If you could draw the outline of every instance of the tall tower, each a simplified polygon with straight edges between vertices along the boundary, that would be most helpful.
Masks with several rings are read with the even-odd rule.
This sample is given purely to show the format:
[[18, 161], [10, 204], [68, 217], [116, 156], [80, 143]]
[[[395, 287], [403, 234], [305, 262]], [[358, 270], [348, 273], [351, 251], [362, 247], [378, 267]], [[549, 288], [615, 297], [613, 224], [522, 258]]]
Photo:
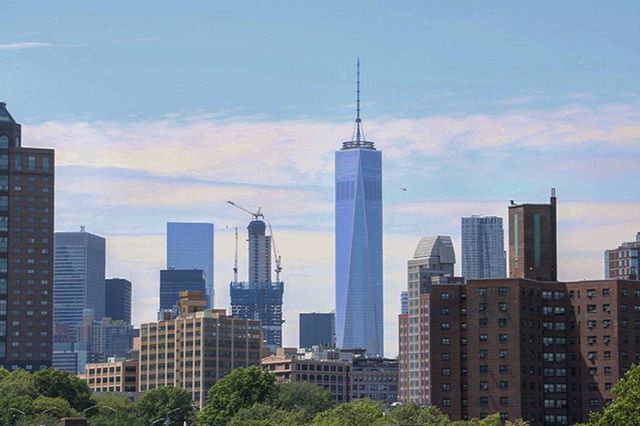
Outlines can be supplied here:
[[360, 74], [358, 60], [357, 73], [357, 96], [356, 117], [353, 138], [349, 141], [343, 142], [342, 148], [335, 153], [335, 250], [336, 331], [337, 346], [345, 348], [365, 348], [370, 355], [383, 354], [383, 295], [382, 266], [382, 154], [375, 147], [373, 142], [366, 140], [360, 115]]
[[185, 270], [194, 269], [198, 269], [205, 272], [207, 306], [214, 309], [214, 223], [168, 222], [166, 226], [167, 269]]
[[556, 196], [555, 187], [552, 190], [549, 204], [512, 204], [509, 208], [509, 277], [514, 278], [521, 278], [542, 281], [557, 281], [557, 241], [556, 218]]
[[461, 218], [462, 254], [462, 276], [469, 279], [506, 278], [506, 254], [504, 250], [504, 241], [503, 218], [495, 216], [475, 216]]
[[0, 367], [14, 370], [18, 368], [34, 370], [51, 366], [53, 329], [52, 315], [53, 273], [54, 186], [54, 150], [22, 147], [21, 128], [8, 111], [4, 102], [0, 102]]

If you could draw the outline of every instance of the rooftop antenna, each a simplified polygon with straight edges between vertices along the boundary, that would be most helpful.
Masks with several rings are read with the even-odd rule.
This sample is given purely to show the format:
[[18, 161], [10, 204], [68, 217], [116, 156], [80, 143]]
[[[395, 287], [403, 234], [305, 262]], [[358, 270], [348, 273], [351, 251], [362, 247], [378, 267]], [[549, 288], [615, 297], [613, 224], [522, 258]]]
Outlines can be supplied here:
[[361, 127], [362, 121], [360, 115], [361, 110], [360, 103], [360, 62], [358, 57], [357, 62], [357, 88], [356, 92], [357, 96], [356, 110], [357, 114], [355, 122], [356, 124], [356, 134], [355, 138], [357, 143], [364, 140], [364, 133]]

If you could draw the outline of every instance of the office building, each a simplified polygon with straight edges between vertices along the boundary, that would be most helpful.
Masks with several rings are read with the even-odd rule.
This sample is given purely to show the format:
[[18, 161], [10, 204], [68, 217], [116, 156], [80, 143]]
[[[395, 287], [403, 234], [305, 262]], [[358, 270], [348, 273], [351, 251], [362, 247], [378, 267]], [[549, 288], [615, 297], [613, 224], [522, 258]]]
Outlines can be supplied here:
[[22, 147], [21, 128], [8, 111], [5, 103], [0, 102], [0, 367], [12, 370], [18, 369], [35, 370], [51, 366], [53, 337], [53, 275], [54, 183], [54, 150]]
[[312, 313], [299, 313], [299, 348], [310, 348], [314, 346], [328, 346], [334, 344], [335, 336], [335, 315], [333, 312], [329, 313]]
[[90, 308], [95, 319], [100, 319], [104, 317], [105, 309], [105, 241], [103, 237], [86, 232], [82, 227], [80, 232], [55, 232], [54, 290], [54, 322], [69, 325], [74, 339], [78, 341], [79, 328], [83, 320], [84, 311]]
[[167, 269], [185, 270], [192, 269], [198, 269], [203, 271], [206, 283], [205, 287], [208, 304], [207, 308], [214, 308], [214, 227], [213, 223], [168, 222], [166, 228], [166, 243]]
[[125, 357], [113, 357], [109, 358], [104, 362], [86, 364], [84, 374], [80, 375], [80, 378], [86, 381], [88, 386], [93, 393], [117, 392], [136, 401], [138, 394], [138, 374], [139, 360], [136, 353], [136, 359], [129, 359]]
[[462, 276], [468, 279], [501, 278], [506, 278], [506, 253], [504, 249], [504, 238], [503, 221], [501, 217], [491, 216], [473, 216], [461, 218], [461, 258]]
[[553, 188], [549, 204], [517, 204], [512, 201], [508, 209], [509, 219], [509, 278], [521, 278], [542, 281], [557, 281], [557, 241], [556, 218], [556, 192]]
[[206, 282], [204, 272], [198, 269], [182, 270], [174, 270], [170, 269], [160, 271], [159, 310], [176, 310], [181, 291], [201, 291], [206, 292]]
[[401, 291], [401, 298], [400, 296], [401, 302], [401, 306], [400, 313], [403, 314], [407, 314], [408, 312], [408, 291]]
[[90, 333], [89, 346], [90, 354], [89, 359], [93, 362], [103, 362], [112, 357], [124, 357], [133, 348], [133, 338], [137, 336], [138, 330], [134, 329], [132, 325], [128, 324], [123, 321], [119, 320], [114, 321], [107, 317], [99, 321], [94, 321], [91, 326]]
[[57, 342], [53, 344], [52, 363], [53, 367], [58, 370], [64, 371], [71, 374], [77, 374], [83, 371], [86, 363], [90, 361], [90, 355], [87, 342], [75, 342], [61, 343]]
[[115, 278], [106, 279], [105, 286], [105, 317], [110, 318], [115, 321], [123, 321], [127, 324], [131, 324], [131, 301], [132, 293], [131, 282], [125, 279]]
[[383, 295], [382, 228], [382, 152], [376, 149], [373, 142], [365, 140], [360, 112], [359, 65], [358, 66], [357, 101], [357, 112], [353, 139], [343, 143], [342, 148], [335, 153], [335, 255], [336, 329], [337, 346], [347, 348], [365, 348], [369, 354], [383, 355]]
[[350, 401], [349, 384], [349, 375], [351, 367], [350, 360], [299, 356], [293, 348], [277, 348], [275, 354], [262, 359], [261, 366], [274, 374], [278, 380], [308, 382], [323, 388], [331, 393], [336, 404]]
[[430, 330], [422, 319], [428, 316], [428, 299], [431, 288], [434, 282], [458, 282], [462, 279], [454, 277], [455, 254], [451, 238], [447, 236], [422, 237], [414, 253], [414, 257], [408, 260], [408, 310], [406, 314], [399, 314], [399, 343], [400, 347], [399, 356], [399, 378], [403, 394], [402, 400], [423, 405], [430, 404], [429, 371], [426, 367], [429, 363], [429, 344]]
[[282, 346], [282, 308], [284, 288], [284, 284], [279, 278], [279, 272], [276, 281], [272, 281], [271, 272], [271, 236], [266, 236], [266, 226], [264, 221], [256, 219], [248, 224], [248, 281], [244, 282], [237, 281], [237, 273], [230, 285], [232, 315], [237, 318], [246, 319], [256, 319], [261, 321], [265, 340], [268, 347], [273, 351], [277, 348]]
[[618, 248], [605, 251], [605, 278], [632, 279], [639, 279], [639, 263], [640, 241], [640, 231], [636, 235], [636, 241], [632, 242], [623, 242]]
[[398, 401], [398, 360], [380, 357], [354, 356], [352, 361], [351, 372], [349, 377], [350, 387], [350, 396], [351, 400], [368, 398], [389, 405]]
[[171, 320], [142, 324], [140, 328], [140, 364], [139, 391], [143, 392], [164, 386], [176, 386], [188, 391], [197, 405], [202, 408], [206, 401], [206, 392], [219, 380], [236, 368], [252, 366], [260, 364], [263, 337], [260, 320], [240, 319], [227, 315], [223, 309], [207, 310], [199, 310], [207, 304], [204, 291], [185, 291], [180, 293], [179, 316]]

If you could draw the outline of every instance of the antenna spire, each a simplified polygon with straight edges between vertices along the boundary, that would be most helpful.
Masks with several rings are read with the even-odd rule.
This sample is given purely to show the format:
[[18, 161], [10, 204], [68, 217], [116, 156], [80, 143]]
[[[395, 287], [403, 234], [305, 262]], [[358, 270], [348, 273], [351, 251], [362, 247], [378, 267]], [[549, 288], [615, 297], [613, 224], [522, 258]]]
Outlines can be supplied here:
[[361, 123], [360, 110], [361, 112], [360, 103], [360, 61], [358, 57], [357, 62], [357, 91], [356, 89], [357, 98], [356, 113], [357, 111], [356, 122], [356, 142], [360, 142], [362, 136], [363, 138], [363, 133], [361, 127]]

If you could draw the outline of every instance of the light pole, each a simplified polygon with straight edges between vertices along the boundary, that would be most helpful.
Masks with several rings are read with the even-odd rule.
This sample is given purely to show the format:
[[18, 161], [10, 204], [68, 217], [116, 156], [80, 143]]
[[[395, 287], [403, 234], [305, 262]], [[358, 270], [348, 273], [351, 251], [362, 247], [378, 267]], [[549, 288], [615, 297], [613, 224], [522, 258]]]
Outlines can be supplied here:
[[152, 426], [157, 423], [166, 419], [162, 418], [159, 418], [161, 419], [158, 419], [152, 422], [150, 426]]
[[44, 414], [52, 410], [54, 410], [57, 408], [55, 407], [51, 407], [41, 412], [40, 414]]
[[83, 415], [83, 417], [87, 418], [86, 417], [86, 412], [94, 408], [96, 408], [99, 406], [95, 405], [90, 407], [89, 407], [85, 409], [82, 411]]
[[16, 408], [11, 407], [10, 410], [11, 411], [15, 411], [19, 413], [24, 416], [26, 416], [26, 413], [23, 411]]
[[115, 409], [109, 406], [103, 406], [103, 407], [108, 409], [115, 413], [115, 426], [118, 426], [118, 411]]
[[180, 411], [180, 408], [176, 408], [168, 412], [165, 416], [165, 426], [170, 426], [170, 424], [169, 415], [174, 412], [179, 411]]

